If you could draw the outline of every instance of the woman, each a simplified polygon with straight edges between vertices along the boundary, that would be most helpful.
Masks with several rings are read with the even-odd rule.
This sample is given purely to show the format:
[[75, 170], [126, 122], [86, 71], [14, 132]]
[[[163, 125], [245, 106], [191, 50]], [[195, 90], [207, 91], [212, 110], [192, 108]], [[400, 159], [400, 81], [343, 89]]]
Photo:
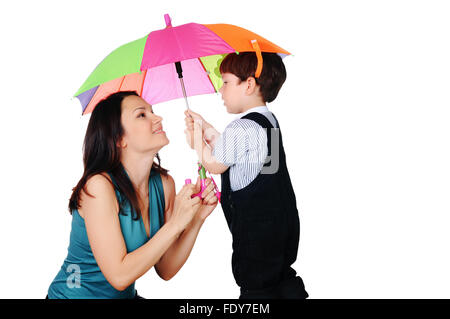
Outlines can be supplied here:
[[[90, 118], [84, 142], [84, 172], [70, 199], [69, 210], [72, 214], [72, 227], [67, 258], [48, 290], [48, 298], [138, 298], [134, 285], [135, 281], [153, 267], [161, 278], [168, 280], [176, 274], [188, 258], [202, 224], [217, 205], [212, 183], [208, 180], [209, 185], [202, 195], [202, 199], [195, 197], [191, 200], [191, 195], [200, 191], [200, 183], [185, 185], [176, 196], [174, 179], [160, 165], [158, 151], [169, 143], [161, 124], [162, 118], [154, 114], [151, 106], [133, 91], [115, 93], [98, 103]], [[156, 156], [158, 163], [153, 162]]]

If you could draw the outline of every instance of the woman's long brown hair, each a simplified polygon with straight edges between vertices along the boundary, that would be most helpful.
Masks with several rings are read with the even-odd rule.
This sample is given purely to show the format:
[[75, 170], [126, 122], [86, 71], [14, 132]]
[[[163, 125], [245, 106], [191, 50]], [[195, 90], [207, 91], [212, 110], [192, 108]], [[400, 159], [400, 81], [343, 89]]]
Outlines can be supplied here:
[[[96, 174], [107, 173], [112, 175], [116, 183], [116, 187], [123, 196], [122, 197], [129, 201], [133, 214], [133, 219], [137, 220], [141, 217], [141, 213], [136, 192], [120, 160], [120, 149], [117, 145], [124, 133], [121, 123], [121, 103], [126, 96], [134, 95], [139, 96], [135, 91], [123, 91], [112, 94], [98, 103], [92, 112], [85, 135], [83, 147], [83, 158], [84, 170], [83, 175], [73, 190], [68, 207], [71, 214], [73, 210], [80, 208], [80, 194], [82, 189], [89, 196], [94, 197], [86, 191], [85, 185], [88, 179]], [[154, 162], [151, 169], [165, 176], [168, 171], [160, 166], [160, 159], [158, 153], [156, 156], [158, 163]], [[119, 203], [119, 213], [124, 214], [122, 207], [124, 200]]]

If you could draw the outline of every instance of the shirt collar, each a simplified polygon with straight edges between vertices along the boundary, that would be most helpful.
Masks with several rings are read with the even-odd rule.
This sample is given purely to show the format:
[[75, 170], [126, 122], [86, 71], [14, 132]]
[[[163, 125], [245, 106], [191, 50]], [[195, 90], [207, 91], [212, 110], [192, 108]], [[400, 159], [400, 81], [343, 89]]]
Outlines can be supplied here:
[[252, 112], [264, 113], [269, 112], [270, 112], [267, 106], [256, 106], [258, 107], [254, 107], [238, 115], [237, 119], [239, 119]]

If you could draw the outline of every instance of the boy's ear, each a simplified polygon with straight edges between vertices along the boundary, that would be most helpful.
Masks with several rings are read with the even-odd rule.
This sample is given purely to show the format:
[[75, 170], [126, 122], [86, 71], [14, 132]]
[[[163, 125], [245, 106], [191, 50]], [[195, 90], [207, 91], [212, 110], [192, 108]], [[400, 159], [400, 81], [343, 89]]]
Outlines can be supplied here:
[[248, 95], [252, 95], [254, 93], [258, 90], [259, 90], [259, 86], [256, 82], [255, 78], [253, 77], [248, 77], [246, 81], [246, 92]]

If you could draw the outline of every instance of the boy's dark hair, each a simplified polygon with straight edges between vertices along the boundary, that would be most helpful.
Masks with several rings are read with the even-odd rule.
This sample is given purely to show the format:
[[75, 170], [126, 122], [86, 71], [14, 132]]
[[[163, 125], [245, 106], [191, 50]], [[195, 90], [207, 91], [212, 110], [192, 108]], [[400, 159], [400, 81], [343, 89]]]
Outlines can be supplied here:
[[[272, 102], [277, 97], [278, 93], [286, 79], [286, 70], [282, 59], [278, 54], [262, 52], [263, 62], [263, 67], [259, 78], [255, 78], [256, 82], [260, 87], [260, 91], [262, 95], [264, 102]], [[220, 73], [231, 73], [238, 77], [241, 81], [245, 81], [249, 77], [255, 77], [255, 72], [257, 68], [257, 57], [255, 52], [242, 52], [238, 54], [232, 53], [227, 55], [222, 62], [220, 66]]]

